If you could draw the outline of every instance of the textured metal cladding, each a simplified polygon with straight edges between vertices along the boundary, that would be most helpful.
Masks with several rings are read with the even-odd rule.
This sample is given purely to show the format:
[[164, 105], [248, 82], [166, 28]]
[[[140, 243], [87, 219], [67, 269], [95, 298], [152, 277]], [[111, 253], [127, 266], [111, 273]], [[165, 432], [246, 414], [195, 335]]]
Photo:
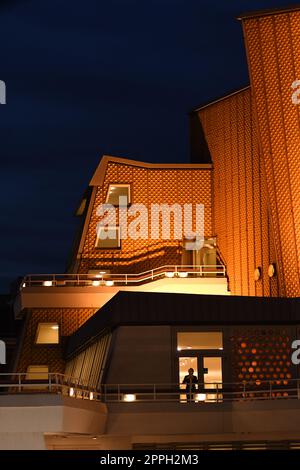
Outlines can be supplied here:
[[296, 296], [300, 294], [300, 280], [299, 276], [300, 262], [300, 146], [299, 119], [299, 108], [292, 103], [291, 95], [292, 91], [291, 86], [294, 80], [300, 79], [300, 11], [277, 14], [265, 17], [244, 19], [243, 23], [254, 101], [263, 160], [266, 177], [272, 230], [276, 249], [281, 295]]
[[63, 359], [61, 344], [52, 346], [46, 345], [36, 345], [35, 342], [38, 324], [42, 322], [58, 322], [61, 336], [68, 336], [72, 334], [76, 331], [94, 314], [97, 309], [85, 308], [35, 308], [30, 312], [30, 316], [26, 328], [24, 340], [20, 356], [18, 360], [17, 371], [21, 372], [25, 372], [29, 365], [48, 365], [50, 372], [58, 372], [63, 373], [65, 368], [65, 363]]
[[[215, 232], [217, 236], [219, 249], [226, 264], [229, 277], [229, 287], [232, 293], [238, 295], [262, 296], [279, 295], [278, 285], [276, 281], [271, 283], [267, 274], [269, 263], [276, 262], [275, 251], [273, 245], [273, 236], [270, 236], [269, 217], [269, 206], [267, 188], [254, 114], [253, 101], [250, 88], [240, 92], [203, 109], [198, 112], [203, 127], [214, 165], [214, 172], [213, 199]], [[259, 282], [254, 281], [254, 267], [262, 267], [262, 278]]]
[[[131, 183], [132, 203], [144, 204], [149, 209], [152, 203], [161, 204], [204, 204], [205, 218], [205, 236], [213, 236], [211, 182], [212, 174], [211, 169], [201, 169], [197, 168], [191, 169], [153, 169], [136, 167], [120, 163], [109, 163], [105, 176], [103, 186], [98, 186], [95, 202], [84, 245], [79, 272], [84, 273], [91, 269], [105, 268], [113, 272], [140, 272], [167, 264], [180, 264], [182, 257], [182, 243], [173, 237], [174, 223], [171, 218], [171, 236], [169, 240], [157, 239], [159, 240], [143, 239], [133, 240], [129, 238], [121, 240], [121, 250], [100, 250], [95, 247], [97, 225], [100, 220], [96, 213], [97, 207], [106, 200], [106, 195], [110, 183]], [[151, 223], [151, 211], [148, 211], [148, 226], [150, 231]], [[195, 223], [195, 211], [193, 217]], [[135, 218], [132, 216], [129, 221]]]

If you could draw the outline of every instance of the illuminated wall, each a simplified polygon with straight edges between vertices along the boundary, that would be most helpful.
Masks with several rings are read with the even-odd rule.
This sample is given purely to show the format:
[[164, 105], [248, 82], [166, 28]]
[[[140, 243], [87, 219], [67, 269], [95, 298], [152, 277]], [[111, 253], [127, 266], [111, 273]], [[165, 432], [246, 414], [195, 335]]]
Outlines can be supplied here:
[[[202, 125], [214, 165], [213, 176], [214, 183], [213, 190], [215, 232], [217, 237], [217, 244], [227, 269], [229, 277], [229, 288], [232, 294], [239, 295], [274, 296], [278, 295], [278, 279], [275, 275], [271, 280], [268, 275], [268, 265], [276, 261], [265, 180], [257, 133], [253, 115], [253, 102], [250, 89], [247, 88], [201, 109], [197, 113]], [[262, 275], [260, 280], [254, 281], [254, 269], [260, 266]]]
[[[169, 240], [152, 240], [151, 238], [134, 240], [129, 238], [121, 241], [121, 249], [103, 249], [95, 248], [96, 236], [96, 227], [100, 219], [96, 212], [97, 208], [101, 203], [105, 203], [109, 184], [122, 183], [127, 183], [131, 184], [132, 203], [141, 203], [148, 207], [152, 204], [191, 204], [202, 203], [205, 207], [205, 236], [211, 237], [214, 232], [212, 219], [211, 188], [212, 183], [211, 170], [211, 165], [157, 165], [145, 164], [112, 157], [103, 157], [106, 164], [100, 164], [99, 168], [93, 178], [91, 183], [96, 194], [91, 201], [91, 212], [86, 221], [86, 231], [84, 231], [81, 246], [79, 272], [84, 273], [94, 269], [108, 269], [112, 272], [134, 272], [139, 273], [157, 267], [168, 264], [172, 265], [181, 264], [182, 258], [182, 241], [174, 239], [173, 234], [174, 223], [171, 223], [171, 236]], [[151, 223], [149, 210], [148, 222], [149, 228]], [[195, 222], [195, 211], [193, 217]], [[134, 218], [130, 217], [129, 222]]]
[[300, 296], [300, 279], [299, 275], [300, 261], [300, 146], [299, 119], [299, 106], [292, 103], [292, 84], [296, 79], [300, 79], [300, 9], [287, 11], [243, 17], [242, 22], [244, 31], [255, 111], [255, 118], [257, 119], [258, 131], [266, 177], [269, 201], [277, 255], [278, 269], [281, 287], [280, 294], [288, 296]]
[[[18, 358], [17, 371], [25, 373], [29, 365], [47, 365], [50, 372], [64, 373], [65, 367], [65, 361], [63, 360], [62, 351], [63, 346], [62, 342], [62, 338], [72, 334], [95, 313], [97, 309], [87, 308], [72, 308], [67, 309], [49, 308], [36, 308], [31, 310], [28, 314], [24, 338], [21, 344], [20, 354]], [[56, 344], [35, 344], [38, 323], [57, 322], [59, 326], [60, 341], [58, 345]]]

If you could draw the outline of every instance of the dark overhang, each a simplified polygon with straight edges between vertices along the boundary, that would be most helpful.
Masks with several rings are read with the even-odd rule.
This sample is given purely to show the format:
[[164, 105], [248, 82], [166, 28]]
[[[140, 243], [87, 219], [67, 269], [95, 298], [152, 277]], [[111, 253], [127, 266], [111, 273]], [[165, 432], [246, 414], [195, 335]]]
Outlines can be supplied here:
[[295, 324], [300, 323], [300, 298], [275, 298], [253, 297], [224, 296], [180, 294], [132, 292], [121, 291], [116, 295], [68, 339], [66, 350], [67, 359], [72, 356], [105, 332], [110, 331], [121, 325], [172, 325], [234, 325]]

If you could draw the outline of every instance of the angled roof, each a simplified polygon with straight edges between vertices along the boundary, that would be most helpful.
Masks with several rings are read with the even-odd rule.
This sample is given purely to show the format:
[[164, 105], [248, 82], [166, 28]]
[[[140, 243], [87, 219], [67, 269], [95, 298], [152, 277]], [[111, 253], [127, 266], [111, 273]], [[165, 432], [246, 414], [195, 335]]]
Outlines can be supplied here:
[[233, 96], [251, 88], [250, 85], [248, 85], [240, 89], [227, 93], [227, 94], [217, 98], [212, 101], [206, 103], [196, 107], [188, 114], [191, 114], [197, 112], [205, 108], [215, 104], [221, 101], [229, 98]]
[[260, 17], [279, 14], [288, 13], [300, 10], [300, 4], [296, 4], [298, 5], [292, 5], [282, 8], [268, 9], [264, 10], [260, 10], [239, 15], [237, 18], [239, 20], [247, 19], [251, 18]]
[[109, 163], [114, 163], [132, 166], [148, 169], [198, 169], [209, 169], [213, 166], [210, 164], [202, 164], [180, 163], [170, 163], [166, 164], [160, 163], [147, 163], [124, 158], [111, 156], [107, 155], [103, 155], [97, 168], [89, 184], [91, 186], [102, 186], [104, 179], [107, 167]]

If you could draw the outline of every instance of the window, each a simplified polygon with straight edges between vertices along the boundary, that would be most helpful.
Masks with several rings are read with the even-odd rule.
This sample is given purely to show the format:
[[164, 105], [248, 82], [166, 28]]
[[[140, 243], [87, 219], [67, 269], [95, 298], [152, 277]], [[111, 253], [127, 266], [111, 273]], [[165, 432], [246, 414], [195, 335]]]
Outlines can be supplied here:
[[47, 365], [31, 365], [27, 367], [26, 380], [46, 380], [48, 379], [48, 375], [49, 369]]
[[[110, 184], [108, 190], [106, 199], [106, 203], [118, 206], [125, 206], [129, 205], [131, 201], [130, 186], [129, 184]], [[122, 198], [126, 198], [126, 202], [125, 200], [119, 200], [120, 196]]]
[[38, 325], [36, 337], [36, 344], [58, 344], [59, 342], [59, 325], [56, 323], [39, 323]]
[[205, 350], [216, 349], [223, 350], [223, 343], [222, 332], [177, 332], [177, 351], [193, 349], [191, 350]]
[[111, 226], [107, 227], [99, 227], [97, 231], [97, 235], [95, 247], [98, 248], [102, 248], [113, 249], [120, 248], [120, 231], [119, 227]]

